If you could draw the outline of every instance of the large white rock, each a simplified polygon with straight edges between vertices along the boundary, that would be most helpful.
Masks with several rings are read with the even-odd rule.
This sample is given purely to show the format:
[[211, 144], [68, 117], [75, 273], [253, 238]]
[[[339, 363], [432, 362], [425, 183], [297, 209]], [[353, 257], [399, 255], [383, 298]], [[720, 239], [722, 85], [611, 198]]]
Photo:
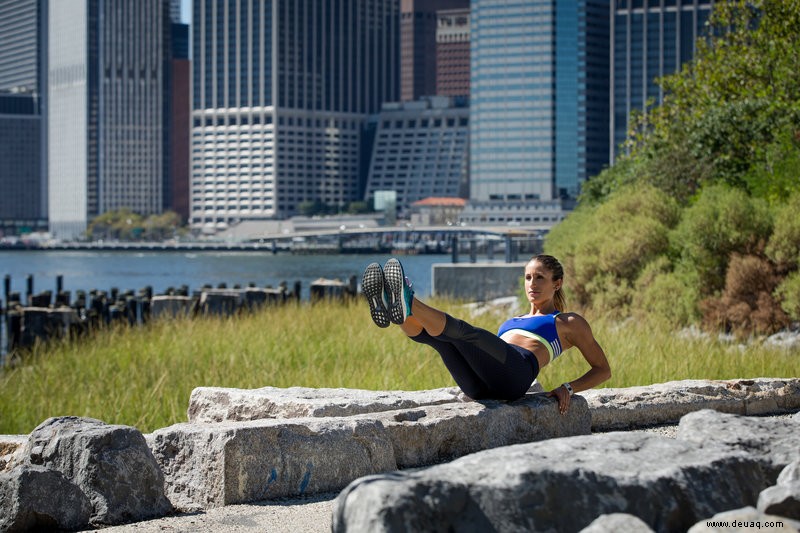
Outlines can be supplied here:
[[394, 469], [396, 464], [391, 443], [382, 424], [366, 420], [305, 418], [294, 420], [265, 420], [211, 424], [179, 424], [158, 430], [148, 438], [154, 455], [165, 475], [168, 498], [177, 509], [188, 511], [234, 504], [338, 490], [354, 479], [365, 475]]
[[210, 387], [198, 387], [192, 391], [189, 402], [188, 417], [190, 422], [201, 423], [279, 418], [320, 417], [334, 417], [393, 410], [446, 403], [469, 401], [457, 387], [417, 391], [376, 391], [344, 388], [266, 387], [255, 389], [245, 389]]
[[[589, 434], [590, 417], [585, 401], [577, 395], [568, 414], [560, 415], [556, 401], [540, 394], [532, 394], [512, 403], [460, 401], [422, 405], [409, 409], [383, 410], [350, 416], [290, 418], [232, 422], [179, 424], [156, 431], [147, 439], [166, 476], [168, 497], [177, 508], [189, 510], [335, 490], [339, 490], [355, 479], [368, 474], [437, 463], [489, 448], [568, 435]], [[432, 396], [418, 396], [432, 402], [448, 397], [447, 393], [437, 392]]]
[[416, 467], [438, 463], [479, 451], [504, 446], [566, 436], [590, 434], [591, 417], [585, 400], [579, 396], [574, 396], [568, 414], [560, 414], [556, 401], [541, 394], [529, 394], [524, 398], [510, 403], [499, 401], [464, 402], [422, 406], [417, 408], [360, 415], [355, 418], [378, 420], [386, 429], [393, 445], [398, 468]]
[[710, 410], [702, 410], [687, 415], [681, 419], [678, 427], [677, 438], [694, 444], [701, 448], [708, 446], [714, 447], [723, 446], [737, 451], [741, 451], [760, 461], [773, 482], [777, 479], [781, 471], [792, 462], [800, 460], [800, 432], [795, 422], [778, 418], [766, 417], [739, 416]]
[[769, 483], [757, 460], [749, 458], [745, 453], [720, 446], [701, 449], [688, 442], [642, 433], [616, 433], [571, 437], [505, 447], [471, 454], [451, 462], [422, 469], [370, 476], [356, 480], [341, 492], [334, 503], [333, 532], [466, 531], [530, 531], [545, 532], [580, 531], [602, 514], [625, 513], [637, 516], [656, 532], [684, 531], [700, 520], [718, 511], [755, 503], [758, 495]]
[[633, 428], [661, 424], [675, 424], [686, 414], [703, 409], [711, 409], [732, 414], [751, 415], [789, 413], [800, 409], [800, 378], [758, 378], [754, 379], [720, 380], [684, 380], [637, 387], [594, 389], [580, 393], [587, 399], [592, 416], [592, 430], [599, 431]]
[[27, 441], [27, 435], [0, 435], [0, 472], [10, 470], [20, 463], [21, 459], [21, 453]]

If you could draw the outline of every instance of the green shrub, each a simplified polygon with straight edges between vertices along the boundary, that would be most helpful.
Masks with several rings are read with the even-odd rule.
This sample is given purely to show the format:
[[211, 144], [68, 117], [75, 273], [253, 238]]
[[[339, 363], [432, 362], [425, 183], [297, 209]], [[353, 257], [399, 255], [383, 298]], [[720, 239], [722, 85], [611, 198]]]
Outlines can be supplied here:
[[633, 285], [641, 270], [645, 265], [669, 249], [669, 231], [678, 221], [677, 203], [664, 193], [650, 186], [624, 188], [612, 194], [608, 201], [598, 207], [579, 209], [551, 231], [545, 242], [545, 250], [561, 259], [570, 277], [569, 284], [581, 305], [625, 306], [630, 303]]
[[744, 191], [723, 185], [714, 185], [703, 189], [694, 204], [684, 211], [682, 219], [670, 236], [672, 248], [675, 255], [698, 271], [703, 296], [707, 296], [723, 289], [729, 257], [733, 253], [748, 254], [760, 252], [772, 232], [772, 217], [765, 200], [750, 198]]
[[775, 216], [775, 223], [774, 230], [766, 248], [766, 255], [782, 270], [791, 270], [797, 268], [800, 263], [800, 191], [796, 191], [783, 206], [779, 208]]
[[699, 281], [696, 270], [679, 267], [675, 272], [670, 262], [666, 256], [661, 256], [646, 266], [636, 281], [634, 293], [632, 300], [632, 309], [635, 314], [661, 318], [674, 328], [691, 324], [699, 317], [698, 304], [698, 287]]
[[774, 294], [777, 299], [780, 303], [781, 307], [788, 315], [793, 320], [800, 320], [800, 271], [795, 271], [788, 275], [778, 286]]

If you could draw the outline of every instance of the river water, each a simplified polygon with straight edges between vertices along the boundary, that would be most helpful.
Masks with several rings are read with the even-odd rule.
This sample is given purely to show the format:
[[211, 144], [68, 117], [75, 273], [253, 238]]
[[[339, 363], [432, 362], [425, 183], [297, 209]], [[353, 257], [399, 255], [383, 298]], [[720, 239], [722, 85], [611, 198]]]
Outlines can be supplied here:
[[[33, 294], [47, 290], [56, 291], [57, 276], [62, 276], [64, 290], [71, 291], [73, 300], [77, 290], [90, 291], [94, 289], [109, 291], [113, 288], [136, 291], [150, 285], [156, 295], [171, 287], [178, 288], [186, 284], [191, 292], [207, 284], [214, 286], [224, 283], [229, 287], [236, 285], [246, 286], [253, 282], [257, 287], [276, 286], [286, 281], [291, 289], [296, 281], [301, 282], [301, 298], [308, 299], [310, 283], [319, 278], [347, 280], [352, 276], [357, 276], [358, 284], [365, 266], [374, 260], [382, 264], [391, 256], [348, 254], [294, 255], [289, 253], [253, 252], [190, 252], [168, 251], [145, 252], [123, 251], [0, 251], [0, 277], [11, 276], [11, 292], [19, 292], [24, 300], [27, 289], [27, 276], [33, 276]], [[410, 255], [401, 257], [407, 276], [413, 281], [416, 292], [421, 296], [429, 296], [431, 288], [431, 266], [435, 263], [450, 263], [450, 255]], [[0, 298], [5, 306], [5, 295], [0, 291]]]

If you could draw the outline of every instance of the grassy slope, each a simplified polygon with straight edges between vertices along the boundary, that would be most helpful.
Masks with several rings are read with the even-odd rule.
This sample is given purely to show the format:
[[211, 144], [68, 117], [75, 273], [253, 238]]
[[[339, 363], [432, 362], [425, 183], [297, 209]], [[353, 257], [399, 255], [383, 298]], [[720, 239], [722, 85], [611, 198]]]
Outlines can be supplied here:
[[[416, 390], [455, 385], [433, 350], [405, 339], [398, 327], [379, 329], [372, 324], [366, 307], [360, 299], [355, 302], [289, 305], [227, 319], [166, 320], [143, 327], [110, 329], [76, 343], [61, 343], [38, 349], [20, 365], [0, 371], [0, 434], [26, 434], [48, 417], [65, 415], [88, 416], [110, 423], [133, 425], [146, 432], [185, 420], [189, 395], [194, 387], [211, 386], [245, 388], [297, 386]], [[684, 338], [657, 324], [620, 323], [589, 316], [597, 337], [609, 356], [614, 376], [605, 386], [622, 387], [683, 379], [798, 376], [797, 355], [755, 343], [743, 348], [711, 340]], [[540, 380], [547, 389], [583, 374], [587, 367], [577, 351], [572, 349], [541, 373]], [[504, 317], [496, 313], [468, 319], [474, 324], [494, 331]], [[455, 302], [435, 301], [436, 305], [462, 318], [465, 311]]]

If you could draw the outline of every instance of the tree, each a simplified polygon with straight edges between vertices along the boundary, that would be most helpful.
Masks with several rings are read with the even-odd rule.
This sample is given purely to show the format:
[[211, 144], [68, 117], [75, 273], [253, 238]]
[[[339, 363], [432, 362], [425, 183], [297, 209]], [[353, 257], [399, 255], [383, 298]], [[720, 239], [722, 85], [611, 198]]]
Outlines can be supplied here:
[[[772, 177], [769, 171], [757, 171], [774, 163], [775, 149], [770, 152], [764, 148], [778, 142], [782, 159], [791, 161], [798, 153], [797, 139], [800, 132], [800, 0], [733, 0], [726, 2], [717, 2], [709, 19], [708, 37], [698, 41], [694, 60], [684, 65], [680, 72], [657, 80], [665, 92], [664, 103], [650, 109], [631, 124], [631, 134], [626, 145], [631, 149], [630, 156], [637, 171], [635, 181], [651, 183], [686, 203], [706, 183], [724, 182], [756, 195], [769, 194], [772, 188], [765, 184]], [[619, 174], [611, 172], [599, 177], [601, 182], [590, 187], [594, 200], [600, 193], [613, 191]]]

